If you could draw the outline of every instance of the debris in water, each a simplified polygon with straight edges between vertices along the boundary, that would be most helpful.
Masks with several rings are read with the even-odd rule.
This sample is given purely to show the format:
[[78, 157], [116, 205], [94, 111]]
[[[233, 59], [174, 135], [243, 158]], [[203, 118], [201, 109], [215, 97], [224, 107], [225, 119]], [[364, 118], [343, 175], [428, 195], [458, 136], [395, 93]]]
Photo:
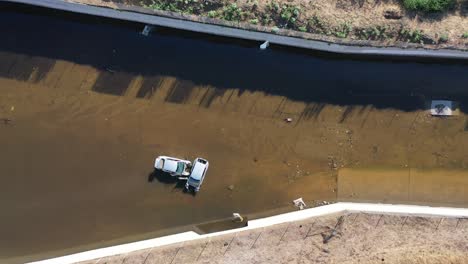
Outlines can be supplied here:
[[294, 205], [300, 209], [301, 210], [307, 207], [307, 206], [303, 200], [302, 198], [302, 197], [295, 200], [293, 200]]
[[235, 186], [231, 184], [232, 185], [230, 185], [226, 188], [231, 191], [233, 191], [235, 187]]
[[145, 36], [148, 36], [153, 29], [153, 26], [149, 25], [145, 25], [144, 29], [142, 30], [141, 34]]
[[293, 121], [293, 119], [291, 118], [285, 118], [285, 121], [289, 123]]
[[15, 107], [13, 106], [11, 106], [10, 111], [14, 111], [15, 109]]
[[8, 118], [4, 118], [0, 119], [1, 120], [2, 120], [5, 125], [9, 125], [12, 120]]
[[431, 103], [431, 105], [430, 114], [434, 116], [451, 116], [453, 113], [453, 103], [452, 101], [444, 100], [433, 100]]
[[265, 41], [264, 43], [260, 45], [260, 49], [263, 50], [265, 50], [268, 46], [269, 48], [269, 41]]
[[243, 222], [244, 219], [243, 218], [239, 213], [233, 213], [233, 219], [234, 217], [233, 221], [236, 222]]
[[326, 201], [322, 201], [320, 202], [315, 203], [317, 204], [317, 206], [329, 205], [331, 203]]

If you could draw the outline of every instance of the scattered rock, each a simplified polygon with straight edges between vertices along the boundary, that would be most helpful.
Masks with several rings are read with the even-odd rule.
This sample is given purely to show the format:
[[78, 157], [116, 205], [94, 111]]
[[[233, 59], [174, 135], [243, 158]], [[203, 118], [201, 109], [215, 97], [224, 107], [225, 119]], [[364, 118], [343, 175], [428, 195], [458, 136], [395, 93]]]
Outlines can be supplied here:
[[402, 15], [400, 11], [396, 9], [388, 9], [390, 10], [385, 10], [384, 13], [384, 17], [387, 19], [401, 19], [402, 17]]
[[232, 185], [230, 185], [226, 188], [231, 191], [233, 191], [235, 187], [235, 186], [231, 184]]
[[330, 203], [331, 202], [323, 201], [320, 201], [316, 202], [317, 207], [318, 206], [329, 205]]
[[229, 245], [228, 244], [226, 241], [224, 244], [225, 247]]
[[422, 43], [425, 44], [435, 44], [438, 42], [435, 40], [430, 36], [426, 34], [423, 34], [421, 40]]
[[331, 252], [327, 249], [326, 249], [321, 250], [325, 253], [329, 253]]
[[253, 159], [254, 162], [258, 162], [258, 160], [255, 156]]
[[336, 170], [338, 167], [339, 166], [336, 161], [334, 157], [330, 156], [328, 158], [329, 160], [328, 164], [330, 167], [330, 169]]

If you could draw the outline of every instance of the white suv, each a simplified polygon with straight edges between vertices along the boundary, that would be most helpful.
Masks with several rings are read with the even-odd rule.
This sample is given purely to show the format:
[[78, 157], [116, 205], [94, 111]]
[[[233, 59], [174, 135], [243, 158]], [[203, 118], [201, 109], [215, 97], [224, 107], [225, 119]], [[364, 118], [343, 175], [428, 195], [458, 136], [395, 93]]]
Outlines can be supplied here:
[[191, 162], [189, 161], [171, 157], [164, 156], [160, 156], [155, 159], [155, 161], [154, 165], [155, 169], [161, 170], [168, 173], [172, 176], [186, 176], [190, 175], [190, 174], [189, 170], [191, 166]]
[[205, 176], [208, 169], [209, 163], [208, 161], [202, 158], [197, 158], [193, 163], [193, 167], [192, 167], [190, 175], [186, 183], [185, 188], [188, 190], [192, 187], [196, 193], [199, 191], [202, 184]]

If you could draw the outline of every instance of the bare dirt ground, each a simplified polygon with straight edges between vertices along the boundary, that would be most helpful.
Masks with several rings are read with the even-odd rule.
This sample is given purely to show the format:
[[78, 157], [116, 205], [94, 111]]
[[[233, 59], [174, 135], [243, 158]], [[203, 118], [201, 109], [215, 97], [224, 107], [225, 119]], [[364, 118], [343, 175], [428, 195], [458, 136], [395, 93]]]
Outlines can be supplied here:
[[[309, 205], [325, 200], [356, 199], [463, 206], [467, 205], [468, 131], [466, 108], [466, 65], [458, 65], [357, 61], [322, 58], [273, 50], [262, 54], [255, 48], [212, 42], [160, 31], [156, 36], [144, 37], [131, 27], [118, 27], [104, 23], [84, 23], [46, 16], [20, 15], [3, 10], [0, 27], [5, 37], [0, 44], [0, 180], [1, 233], [0, 256], [2, 260], [39, 254], [58, 255], [155, 236], [153, 232], [228, 217], [235, 211], [251, 216], [265, 211], [280, 209], [294, 210], [290, 201], [302, 196]], [[161, 154], [192, 159], [200, 156], [210, 160], [210, 168], [200, 193], [195, 196], [181, 192], [181, 184], [165, 177], [152, 177], [154, 157]], [[434, 118], [428, 115], [423, 102], [433, 96], [445, 96], [460, 101], [460, 115], [449, 118]], [[383, 169], [387, 174], [363, 173], [361, 169]], [[414, 171], [413, 177], [394, 176], [406, 169]], [[422, 170], [430, 171], [431, 181], [424, 181]]]
[[304, 221], [278, 225], [244, 232], [144, 250], [83, 262], [79, 264], [97, 264], [104, 263], [127, 264], [167, 264], [190, 263], [334, 263], [388, 263], [397, 264], [410, 263], [415, 264], [438, 263], [446, 263], [459, 264], [468, 262], [468, 247], [466, 243], [468, 236], [468, 219], [444, 218], [433, 217], [427, 218], [390, 215], [358, 214], [356, 213], [308, 219]]
[[[376, 41], [373, 45], [401, 45], [405, 42], [420, 43], [427, 47], [436, 48], [453, 47], [461, 49], [468, 49], [468, 1], [460, 0], [453, 8], [445, 12], [428, 14], [405, 10], [399, 0], [361, 0], [357, 1], [345, 0], [313, 0], [280, 0], [276, 1], [264, 0], [240, 0], [188, 1], [184, 5], [182, 0], [171, 6], [171, 1], [159, 0], [72, 0], [75, 2], [119, 8], [125, 5], [136, 6], [143, 6], [156, 9], [217, 18], [232, 21], [238, 20], [251, 24], [282, 28], [312, 33], [324, 36], [326, 40], [333, 41], [341, 38], [353, 40]], [[294, 21], [282, 19], [282, 14], [286, 14], [286, 7], [290, 7], [290, 10], [297, 10], [297, 15], [293, 15]], [[388, 12], [395, 14], [397, 18], [388, 18]], [[232, 4], [236, 4], [236, 8], [229, 8]]]

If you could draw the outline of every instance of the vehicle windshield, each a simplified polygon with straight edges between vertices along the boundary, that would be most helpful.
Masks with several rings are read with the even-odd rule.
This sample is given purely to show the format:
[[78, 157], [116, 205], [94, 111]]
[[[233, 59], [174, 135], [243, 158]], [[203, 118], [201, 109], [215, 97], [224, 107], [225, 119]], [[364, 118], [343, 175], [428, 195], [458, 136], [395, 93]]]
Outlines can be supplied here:
[[199, 180], [198, 180], [192, 177], [191, 177], [188, 179], [192, 182], [197, 183], [201, 181]]
[[164, 160], [163, 159], [159, 160], [159, 161], [156, 165], [156, 166], [158, 169], [162, 169], [164, 166]]
[[178, 162], [176, 172], [179, 173], [183, 173], [185, 166], [183, 162]]

